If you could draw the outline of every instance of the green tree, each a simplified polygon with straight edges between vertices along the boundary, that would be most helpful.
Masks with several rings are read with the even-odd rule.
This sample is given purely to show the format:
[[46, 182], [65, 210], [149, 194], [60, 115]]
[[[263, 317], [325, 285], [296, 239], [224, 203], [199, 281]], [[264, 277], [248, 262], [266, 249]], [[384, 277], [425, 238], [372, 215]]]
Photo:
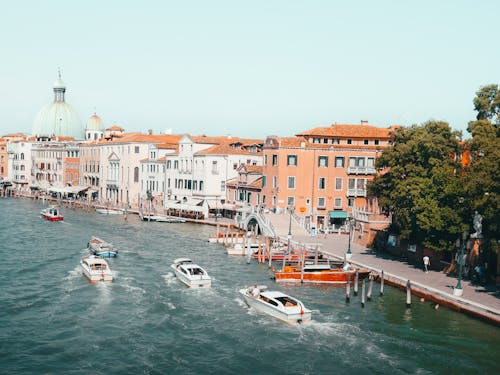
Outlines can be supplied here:
[[393, 220], [402, 237], [414, 243], [439, 251], [452, 249], [464, 226], [462, 216], [467, 210], [461, 178], [460, 164], [457, 160], [460, 132], [453, 132], [446, 122], [432, 122], [399, 129], [394, 134], [393, 147], [384, 151], [377, 161], [377, 168], [385, 172], [376, 177], [369, 187], [370, 193], [378, 198], [379, 206], [387, 213], [393, 214]]
[[470, 153], [470, 165], [464, 175], [464, 186], [467, 196], [470, 200], [471, 211], [478, 211], [483, 217], [483, 232], [485, 236], [491, 239], [500, 239], [500, 212], [499, 208], [500, 192], [500, 134], [499, 127], [487, 120], [477, 120], [469, 123], [468, 130], [471, 133], [472, 137], [467, 143]]
[[498, 85], [494, 84], [483, 86], [476, 92], [476, 96], [473, 101], [475, 109], [477, 112], [477, 120], [486, 120], [495, 121], [497, 124], [500, 123], [500, 92], [498, 89]]

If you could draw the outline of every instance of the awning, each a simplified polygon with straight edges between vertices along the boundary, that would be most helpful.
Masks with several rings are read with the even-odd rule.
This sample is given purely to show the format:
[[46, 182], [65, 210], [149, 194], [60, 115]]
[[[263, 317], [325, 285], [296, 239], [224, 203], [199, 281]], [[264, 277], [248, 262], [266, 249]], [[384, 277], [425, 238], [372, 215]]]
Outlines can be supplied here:
[[329, 211], [329, 217], [332, 219], [338, 218], [343, 219], [347, 218], [347, 212], [343, 211]]
[[165, 207], [165, 208], [170, 209], [172, 209], [184, 211], [197, 212], [205, 213], [206, 212], [206, 208], [201, 206], [196, 206], [179, 203], [166, 202]]

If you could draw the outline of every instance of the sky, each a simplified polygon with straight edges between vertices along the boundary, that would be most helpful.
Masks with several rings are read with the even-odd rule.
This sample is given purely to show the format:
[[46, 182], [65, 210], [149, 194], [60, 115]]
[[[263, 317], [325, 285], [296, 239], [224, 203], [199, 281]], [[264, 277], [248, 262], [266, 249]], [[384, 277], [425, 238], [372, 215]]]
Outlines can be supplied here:
[[161, 133], [170, 130], [176, 134], [228, 135], [264, 139], [267, 135], [292, 136], [301, 131], [337, 123], [359, 124], [362, 119], [376, 126], [420, 124], [430, 120], [447, 121], [453, 129], [466, 133], [467, 123], [476, 118], [472, 100], [480, 86], [500, 83], [500, 50], [498, 46], [500, 1], [425, 0], [415, 1], [382, 0], [374, 1], [299, 0], [121, 1], [3, 1], [0, 16], [1, 61], [0, 66], [0, 109], [3, 119], [0, 124], [0, 135], [15, 132], [30, 134], [36, 113], [53, 99], [52, 86], [60, 69], [67, 88], [66, 100], [79, 114], [84, 124], [95, 111], [103, 120], [106, 127], [117, 124], [130, 131]]

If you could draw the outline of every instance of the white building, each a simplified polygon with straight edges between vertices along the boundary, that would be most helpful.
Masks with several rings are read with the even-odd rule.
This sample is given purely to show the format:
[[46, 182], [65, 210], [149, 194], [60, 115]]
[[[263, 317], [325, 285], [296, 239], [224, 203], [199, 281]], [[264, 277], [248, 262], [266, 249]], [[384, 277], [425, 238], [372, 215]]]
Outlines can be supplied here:
[[150, 147], [152, 145], [162, 143], [174, 143], [181, 137], [174, 135], [159, 135], [132, 133], [125, 133], [121, 135], [116, 134], [108, 139], [105, 138], [99, 142], [100, 151], [99, 154], [99, 163], [100, 167], [99, 178], [99, 197], [102, 202], [122, 206], [138, 206], [142, 199], [141, 194], [140, 176], [141, 160], [148, 158]]
[[25, 140], [16, 140], [8, 143], [9, 163], [9, 177], [15, 189], [29, 191], [28, 187], [31, 177], [31, 151], [32, 143]]
[[194, 211], [200, 211], [199, 207], [206, 207], [205, 211], [214, 210], [226, 202], [226, 182], [237, 176], [237, 169], [241, 164], [256, 165], [262, 165], [262, 141], [228, 137], [185, 136], [179, 142], [179, 150], [177, 154], [166, 156], [166, 176], [167, 200], [164, 208], [179, 210], [189, 210], [190, 205]]

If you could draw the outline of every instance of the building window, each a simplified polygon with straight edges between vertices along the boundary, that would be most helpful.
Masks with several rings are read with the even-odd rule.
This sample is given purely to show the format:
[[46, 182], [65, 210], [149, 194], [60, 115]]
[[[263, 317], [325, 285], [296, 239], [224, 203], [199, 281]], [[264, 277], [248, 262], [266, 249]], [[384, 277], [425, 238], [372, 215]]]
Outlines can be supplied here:
[[287, 197], [287, 205], [288, 207], [292, 207], [295, 206], [295, 200], [293, 196], [289, 196], [291, 197]]
[[297, 155], [288, 155], [287, 158], [287, 165], [290, 166], [297, 166]]
[[323, 197], [319, 197], [318, 200], [318, 207], [320, 208], [324, 208], [325, 206], [325, 198]]
[[355, 199], [353, 198], [348, 198], [348, 205], [349, 207], [353, 207], [354, 205]]
[[343, 186], [342, 182], [343, 180], [344, 179], [336, 177], [338, 178], [335, 178], [335, 190], [342, 190], [342, 184]]
[[177, 171], [179, 164], [178, 160], [175, 160], [174, 163], [174, 169], [176, 169]]
[[295, 177], [293, 176], [289, 176], [288, 179], [288, 189], [295, 189]]
[[334, 208], [342, 208], [342, 198], [335, 198], [334, 201]]
[[136, 154], [139, 153], [139, 146], [135, 146], [135, 152]]
[[350, 157], [349, 160], [349, 166], [352, 167], [364, 167], [365, 165], [365, 158], [363, 157]]
[[352, 139], [347, 139], [347, 144], [350, 145], [352, 144]]
[[267, 166], [267, 155], [268, 157], [267, 153], [265, 156], [264, 154], [264, 165]]
[[171, 169], [171, 162], [169, 159], [166, 164], [166, 168], [169, 169]]
[[212, 174], [217, 174], [219, 173], [218, 169], [218, 165], [217, 161], [212, 161]]
[[273, 176], [273, 188], [277, 188], [278, 182], [277, 176]]
[[199, 184], [199, 190], [202, 191], [203, 189], [203, 181], [200, 181]]
[[328, 157], [326, 156], [319, 156], [318, 159], [318, 166], [321, 167], [328, 167]]
[[323, 141], [324, 144], [327, 144], [328, 142], [328, 138], [324, 138]]
[[369, 140], [364, 140], [364, 145], [368, 145], [369, 144]]
[[340, 144], [340, 140], [338, 139], [332, 139], [332, 144], [338, 144], [336, 145]]
[[134, 182], [138, 182], [139, 178], [139, 169], [140, 168], [136, 167], [134, 169]]
[[374, 140], [374, 144], [377, 145], [379, 145], [379, 140]]
[[326, 188], [326, 179], [327, 178], [321, 177], [320, 176], [318, 185], [320, 190], [325, 190]]
[[266, 176], [262, 176], [262, 188], [265, 188], [266, 186]]
[[272, 156], [272, 164], [273, 166], [277, 166], [278, 164], [278, 155], [274, 154]]
[[321, 143], [321, 142], [320, 138], [313, 138], [313, 143], [317, 144]]

